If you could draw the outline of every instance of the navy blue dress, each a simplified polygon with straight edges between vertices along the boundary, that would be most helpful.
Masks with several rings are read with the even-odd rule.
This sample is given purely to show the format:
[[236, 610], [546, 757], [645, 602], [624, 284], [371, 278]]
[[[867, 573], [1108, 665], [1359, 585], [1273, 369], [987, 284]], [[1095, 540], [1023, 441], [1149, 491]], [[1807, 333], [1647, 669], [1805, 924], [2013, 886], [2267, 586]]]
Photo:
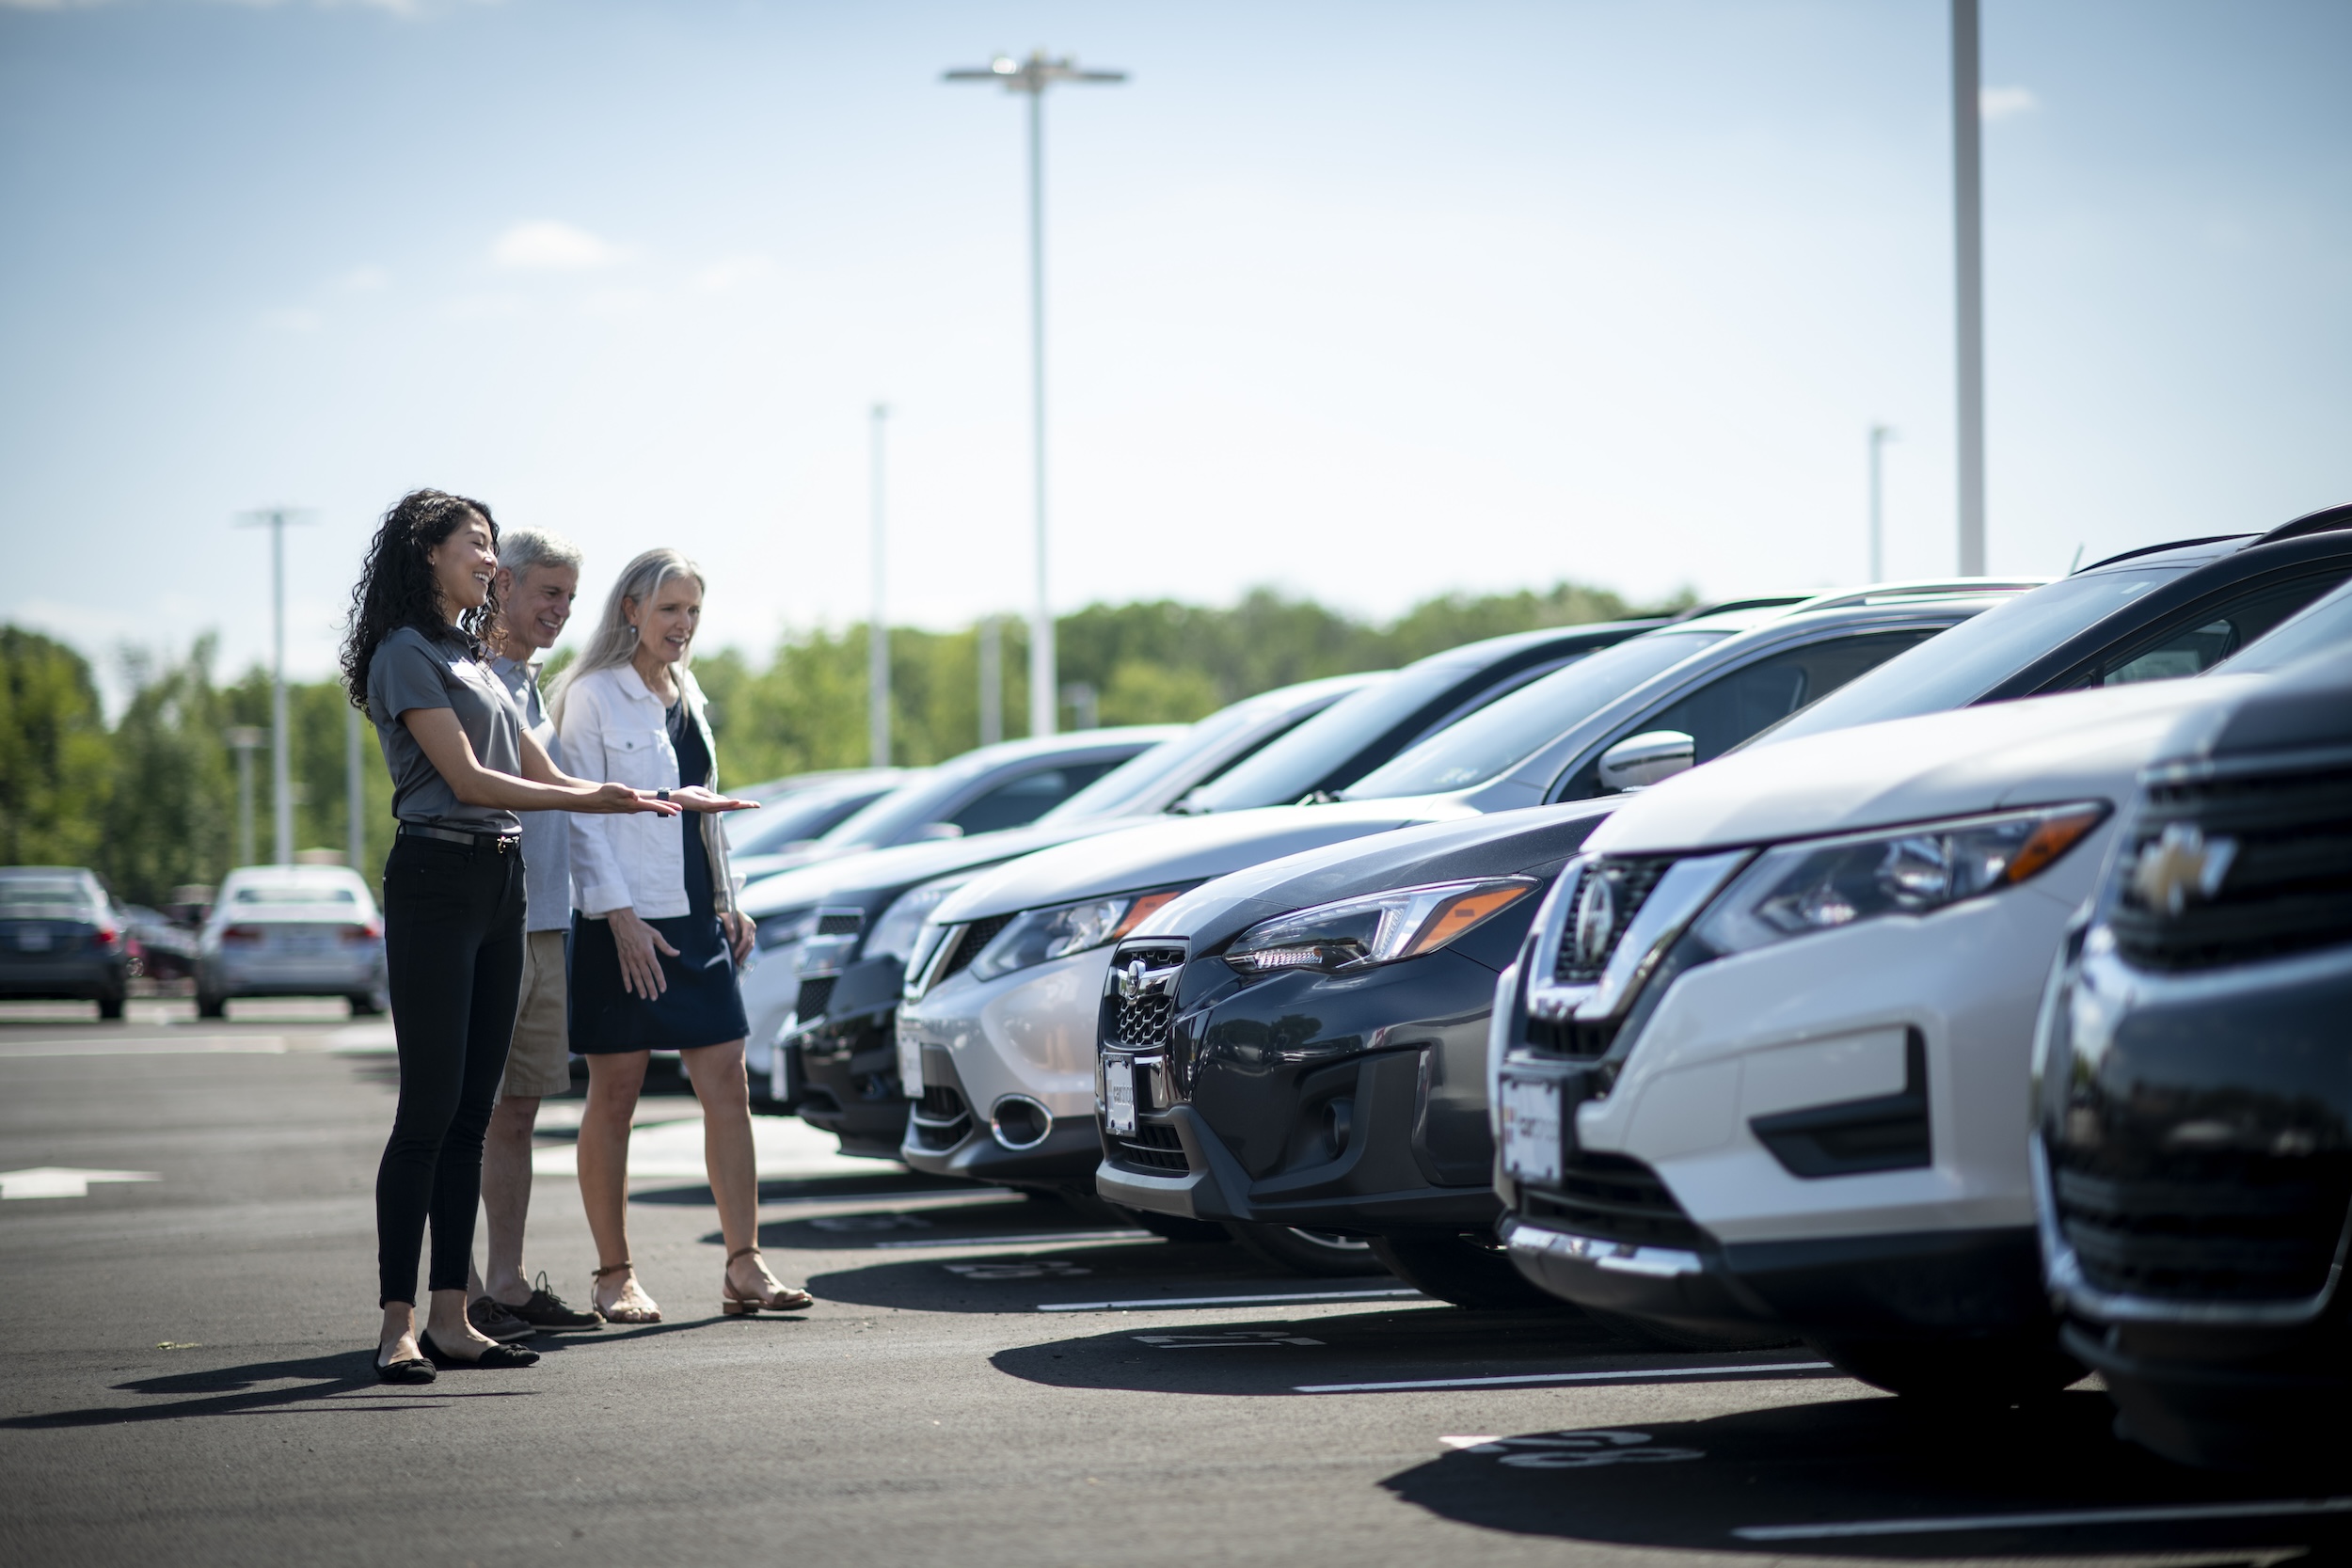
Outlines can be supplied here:
[[[675, 958], [656, 952], [667, 987], [659, 998], [649, 1001], [626, 990], [610, 921], [574, 912], [569, 988], [570, 1046], [579, 1054], [694, 1049], [746, 1037], [749, 1028], [734, 961], [715, 910], [711, 872], [699, 814], [685, 811], [677, 817], [683, 839], [684, 878], [690, 907], [686, 914], [645, 922], [678, 952]], [[683, 781], [707, 781], [713, 766], [699, 727], [689, 721], [682, 700], [667, 708], [667, 723]]]

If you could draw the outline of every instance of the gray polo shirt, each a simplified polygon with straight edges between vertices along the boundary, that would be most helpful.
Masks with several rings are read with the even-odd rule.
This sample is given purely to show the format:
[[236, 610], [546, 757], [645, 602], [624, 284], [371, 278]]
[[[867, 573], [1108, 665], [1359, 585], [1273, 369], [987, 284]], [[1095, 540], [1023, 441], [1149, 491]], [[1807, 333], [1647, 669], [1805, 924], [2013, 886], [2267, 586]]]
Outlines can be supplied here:
[[[570, 814], [557, 810], [519, 813], [526, 872], [527, 930], [568, 930], [572, 909], [570, 876]], [[524, 730], [535, 738], [559, 770], [564, 765], [556, 726], [546, 711], [538, 683], [539, 664], [516, 662], [493, 655], [488, 667], [506, 689], [522, 721]]]
[[400, 717], [421, 707], [453, 709], [482, 767], [518, 777], [520, 721], [504, 687], [454, 631], [435, 639], [409, 626], [386, 635], [371, 658], [367, 703], [394, 786], [393, 813], [401, 821], [476, 832], [520, 832], [520, 819], [511, 810], [461, 803]]

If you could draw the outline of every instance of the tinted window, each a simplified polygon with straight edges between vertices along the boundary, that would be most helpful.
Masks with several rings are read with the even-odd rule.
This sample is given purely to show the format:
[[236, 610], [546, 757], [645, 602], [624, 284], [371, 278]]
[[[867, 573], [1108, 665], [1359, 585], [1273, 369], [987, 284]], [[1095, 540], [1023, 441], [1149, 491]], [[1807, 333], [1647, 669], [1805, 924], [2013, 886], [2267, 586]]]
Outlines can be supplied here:
[[[1225, 750], [1236, 736], [1266, 721], [1268, 713], [1283, 705], [1253, 698], [1232, 705], [1198, 721], [1183, 736], [1136, 757], [1103, 776], [1095, 784], [1068, 798], [1053, 809], [1055, 820], [1072, 820], [1118, 813], [1156, 789], [1199, 778], [1207, 759]], [[1225, 765], [1225, 771], [1250, 753], [1246, 752]], [[1282, 731], [1277, 730], [1260, 741], [1261, 748]]]
[[1184, 799], [1185, 810], [1215, 812], [1292, 803], [1325, 783], [1334, 769], [1477, 673], [1481, 666], [1469, 661], [1435, 661], [1407, 667], [1391, 679], [1343, 699]]
[[2352, 583], [2330, 594], [2227, 661], [2223, 673], [2267, 673], [2313, 655], [2352, 645]]
[[2093, 572], [2061, 580], [1999, 604], [1935, 638], [1932, 642], [1884, 664], [1772, 732], [1772, 741], [1963, 706], [2074, 636], [2202, 562], [2180, 565]]
[[93, 911], [98, 901], [94, 886], [79, 878], [34, 877], [11, 877], [0, 879], [0, 918], [28, 918], [43, 912], [54, 918], [78, 918]]
[[347, 886], [288, 884], [249, 884], [235, 890], [232, 901], [239, 906], [308, 906], [355, 903], [354, 892]]
[[1005, 782], [962, 807], [946, 819], [971, 836], [1025, 825], [1120, 765], [1117, 760], [1084, 765], [1072, 765], [1032, 771]]
[[2168, 631], [2150, 643], [2129, 649], [2108, 660], [2081, 684], [2114, 686], [2199, 674], [2226, 659], [2287, 620], [2343, 579], [2340, 572], [2254, 587], [2217, 607], [2198, 610], [2195, 625]]
[[974, 781], [1006, 765], [1001, 752], [984, 749], [941, 765], [875, 800], [821, 835], [826, 846], [882, 846], [901, 843], [924, 826], [940, 820], [972, 786]]
[[[1711, 761], [1771, 725], [1940, 634], [1932, 628], [1881, 632], [1810, 643], [1719, 674], [1697, 690], [1643, 719], [1624, 734], [1677, 730], [1693, 736], [1697, 763]], [[1558, 799], [1579, 799], [1597, 791], [1597, 761], [1586, 764]]]
[[735, 814], [723, 819], [727, 825], [730, 849], [739, 856], [771, 853], [795, 841], [817, 838], [891, 789], [890, 784], [879, 782], [869, 787], [839, 792], [814, 789], [787, 796], [766, 804], [759, 812]]
[[1466, 788], [1502, 774], [1636, 686], [1731, 634], [1726, 631], [1662, 631], [1637, 638], [1595, 654], [1508, 695], [1409, 749], [1342, 793], [1349, 800], [1394, 798]]

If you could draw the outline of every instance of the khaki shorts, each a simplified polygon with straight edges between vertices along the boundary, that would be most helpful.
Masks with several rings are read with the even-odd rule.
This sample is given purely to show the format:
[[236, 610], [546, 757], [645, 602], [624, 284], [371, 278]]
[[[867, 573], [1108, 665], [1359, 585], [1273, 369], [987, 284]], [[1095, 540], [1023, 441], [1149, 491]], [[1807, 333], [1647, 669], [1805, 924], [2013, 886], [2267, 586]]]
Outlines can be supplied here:
[[567, 1092], [571, 1085], [566, 1003], [565, 930], [528, 931], [517, 1015], [500, 1096], [545, 1097]]

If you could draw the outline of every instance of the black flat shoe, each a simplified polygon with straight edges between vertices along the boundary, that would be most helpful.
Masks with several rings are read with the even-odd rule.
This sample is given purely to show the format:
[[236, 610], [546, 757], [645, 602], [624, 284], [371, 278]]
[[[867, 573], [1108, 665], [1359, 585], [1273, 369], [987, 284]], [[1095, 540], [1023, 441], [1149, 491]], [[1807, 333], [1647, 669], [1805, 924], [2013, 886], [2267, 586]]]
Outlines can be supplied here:
[[428, 1330], [418, 1335], [419, 1342], [434, 1367], [444, 1369], [470, 1369], [499, 1370], [530, 1367], [540, 1359], [539, 1353], [513, 1346], [494, 1344], [484, 1351], [478, 1358], [468, 1360], [450, 1355], [437, 1346]]
[[428, 1360], [413, 1357], [405, 1357], [387, 1363], [377, 1363], [374, 1369], [379, 1382], [390, 1384], [429, 1384], [434, 1382], [437, 1375], [434, 1367]]

